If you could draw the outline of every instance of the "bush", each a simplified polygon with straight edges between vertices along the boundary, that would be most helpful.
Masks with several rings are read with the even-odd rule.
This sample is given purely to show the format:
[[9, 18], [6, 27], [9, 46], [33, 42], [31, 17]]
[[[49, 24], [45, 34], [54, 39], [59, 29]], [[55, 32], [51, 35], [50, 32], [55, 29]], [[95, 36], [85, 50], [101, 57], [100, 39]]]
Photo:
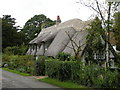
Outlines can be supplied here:
[[34, 57], [32, 56], [27, 56], [29, 55], [24, 56], [12, 55], [3, 54], [2, 61], [3, 64], [8, 64], [7, 68], [8, 67], [10, 69], [14, 70], [18, 70], [18, 71], [27, 73], [34, 74], [34, 70], [35, 66]]
[[10, 55], [12, 54], [17, 55], [25, 55], [27, 48], [27, 46], [21, 45], [22, 46], [17, 47], [19, 46], [8, 47], [4, 49], [4, 53]]
[[58, 80], [58, 74], [59, 68], [60, 66], [59, 67], [60, 63], [59, 65], [59, 60], [57, 59], [47, 59], [45, 62], [45, 67], [46, 75], [47, 75], [52, 78], [57, 78]]
[[75, 83], [80, 83], [79, 78], [80, 78], [80, 74], [81, 72], [80, 71], [82, 67], [82, 63], [81, 63], [77, 61], [72, 61], [71, 64], [71, 80]]
[[103, 76], [105, 77], [103, 78], [104, 80], [103, 84], [101, 86], [106, 88], [107, 87], [112, 88], [116, 88], [120, 87], [120, 80], [119, 82], [120, 78], [119, 73], [118, 71], [111, 72], [110, 70], [107, 70], [104, 74]]
[[10, 55], [4, 54], [2, 54], [2, 66], [6, 65], [4, 64], [9, 64], [10, 60]]
[[11, 55], [10, 58], [9, 65], [8, 63], [9, 68], [13, 70], [13, 69], [17, 69], [19, 66], [19, 59], [18, 61], [19, 56], [17, 55]]
[[36, 75], [39, 75], [37, 76], [41, 75], [45, 75], [45, 59], [48, 57], [43, 56], [39, 56], [39, 57], [36, 61]]
[[120, 53], [116, 54], [118, 55], [118, 59], [116, 65], [117, 63], [120, 68]]
[[59, 62], [60, 66], [59, 64], [58, 76], [59, 74], [58, 79], [61, 81], [69, 80], [71, 76], [71, 68], [70, 70], [71, 66], [70, 63], [64, 62]]
[[78, 78], [80, 77], [79, 73], [80, 75], [80, 70], [82, 63], [81, 63], [77, 61], [60, 61], [59, 60], [60, 64], [59, 67], [60, 65], [59, 70], [59, 78], [58, 78], [60, 81], [71, 80], [76, 83], [78, 82]]
[[50, 59], [46, 61], [45, 64], [46, 73], [49, 77], [59, 79], [57, 80], [63, 81], [70, 80], [74, 82], [75, 83], [76, 83], [87, 86], [91, 87], [100, 88], [115, 88], [120, 87], [120, 86], [119, 82], [120, 84], [119, 78], [120, 80], [119, 72], [117, 71], [111, 72], [113, 71], [107, 70], [106, 70], [103, 68], [99, 66], [95, 65], [89, 65], [83, 66], [82, 63], [81, 63], [77, 61], [60, 61], [57, 59]]
[[96, 65], [89, 65], [91, 66], [87, 65], [86, 66], [81, 68], [80, 71], [80, 76], [79, 80], [80, 78], [80, 83], [83, 85], [90, 86], [94, 86], [94, 84], [95, 84], [93, 80], [94, 80], [95, 77], [95, 80], [97, 76], [98, 77], [102, 72], [100, 71], [104, 70], [100, 67]]
[[71, 55], [67, 53], [61, 52], [56, 56], [56, 59], [59, 59], [61, 61], [66, 61], [64, 60], [70, 61], [70, 59]]
[[19, 56], [18, 61], [19, 59], [19, 63], [17, 64], [19, 64], [17, 70], [20, 70], [18, 71], [23, 72], [28, 73], [33, 75], [35, 72], [34, 73], [35, 66], [35, 62], [34, 57], [30, 55], [25, 55], [27, 56]]
[[49, 77], [59, 79], [61, 81], [62, 81], [73, 79], [71, 80], [76, 79], [77, 79], [77, 71], [79, 71], [80, 67], [79, 66], [80, 64], [75, 61], [60, 61], [57, 59], [50, 59], [45, 62], [46, 73]]

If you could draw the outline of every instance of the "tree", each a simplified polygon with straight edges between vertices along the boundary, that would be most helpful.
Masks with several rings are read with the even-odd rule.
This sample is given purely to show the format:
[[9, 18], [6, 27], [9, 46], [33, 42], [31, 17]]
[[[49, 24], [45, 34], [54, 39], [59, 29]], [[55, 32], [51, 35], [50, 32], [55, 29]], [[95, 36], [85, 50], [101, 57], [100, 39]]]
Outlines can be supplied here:
[[116, 47], [117, 45], [116, 49], [120, 51], [120, 12], [116, 12], [114, 15], [114, 22], [115, 22], [113, 27], [114, 29], [114, 34], [116, 41]]
[[76, 60], [80, 60], [81, 59], [80, 55], [81, 49], [82, 51], [81, 47], [85, 45], [88, 45], [89, 49], [87, 51], [89, 54], [89, 59], [93, 60], [95, 58], [92, 57], [94, 52], [93, 51], [103, 50], [100, 48], [105, 47], [101, 42], [102, 42], [101, 39], [101, 34], [105, 39], [105, 33], [103, 31], [102, 24], [101, 20], [97, 17], [90, 23], [89, 28], [86, 28], [88, 32], [88, 34], [86, 38], [87, 38], [87, 41], [84, 43], [82, 43], [82, 41], [84, 38], [80, 40], [79, 38], [78, 41], [80, 43], [78, 43], [70, 36], [69, 32], [66, 32], [67, 35], [71, 43], [71, 46], [68, 46], [64, 44], [66, 47], [70, 48], [74, 51], [75, 57], [74, 55], [75, 59]]
[[31, 40], [33, 39], [40, 33], [41, 29], [42, 28], [46, 28], [55, 24], [55, 21], [53, 21], [45, 16], [46, 15], [41, 14], [40, 15], [36, 15], [27, 21], [24, 26], [22, 31], [25, 33], [27, 43]]
[[[105, 48], [105, 43], [103, 43], [103, 37], [105, 40], [105, 32], [103, 30], [102, 24], [101, 20], [97, 17], [90, 23], [89, 28], [87, 28], [88, 34], [86, 38], [87, 40], [86, 44], [87, 43], [86, 53], [87, 55], [86, 54], [87, 58], [86, 56], [87, 60], [92, 60], [90, 61], [95, 62], [93, 61], [94, 59], [94, 54], [98, 54], [96, 55], [100, 54], [101, 52], [104, 53], [103, 52]], [[94, 63], [98, 63], [98, 57], [97, 59], [96, 57], [97, 61], [97, 62]], [[101, 55], [101, 56], [99, 55], [100, 58], [102, 55], [104, 54], [101, 54]]]
[[9, 46], [17, 46], [18, 44], [18, 46], [22, 44], [24, 41], [24, 34], [22, 32], [18, 32], [19, 29], [18, 26], [15, 26], [16, 22], [15, 21], [16, 19], [15, 18], [11, 18], [11, 15], [3, 15], [2, 20], [2, 45], [3, 49]]
[[74, 55], [75, 59], [76, 60], [80, 60], [81, 59], [80, 55], [81, 49], [82, 46], [86, 44], [85, 43], [81, 45], [81, 40], [79, 40], [79, 44], [78, 45], [70, 35], [69, 32], [66, 32], [67, 35], [71, 43], [71, 47], [68, 46], [64, 44], [66, 47], [70, 48], [74, 51], [75, 57]]
[[[87, 1], [88, 3], [87, 4], [82, 0], [80, 0], [80, 2], [81, 4], [86, 6], [94, 10], [101, 19], [104, 33], [105, 33], [105, 38], [104, 39], [106, 43], [106, 66], [109, 67], [109, 54], [110, 56], [109, 51], [109, 46], [110, 48], [109, 43], [109, 38], [110, 28], [111, 30], [110, 26], [110, 22], [112, 13], [111, 14], [112, 8], [112, 6], [115, 10], [116, 9], [115, 6], [118, 6], [120, 3], [118, 2], [119, 3], [115, 2], [109, 2], [101, 4], [100, 5], [100, 1], [96, 0], [91, 0]], [[114, 9], [113, 12], [115, 11]]]

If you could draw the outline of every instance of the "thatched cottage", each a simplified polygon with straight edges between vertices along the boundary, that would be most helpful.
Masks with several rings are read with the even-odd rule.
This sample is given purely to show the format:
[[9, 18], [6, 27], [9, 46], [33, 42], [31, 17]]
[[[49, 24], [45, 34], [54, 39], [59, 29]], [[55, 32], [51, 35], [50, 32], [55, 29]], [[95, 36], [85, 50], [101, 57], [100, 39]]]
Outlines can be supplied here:
[[[86, 38], [87, 32], [86, 28], [90, 26], [87, 25], [90, 24], [91, 20], [87, 21], [83, 21], [79, 19], [74, 19], [66, 21], [67, 22], [60, 23], [61, 21], [59, 17], [58, 18], [56, 22], [58, 23], [56, 25], [46, 28], [42, 29], [42, 30], [38, 35], [38, 36], [29, 42], [29, 46], [30, 46], [29, 50], [27, 52], [28, 55], [32, 55], [39, 56], [43, 55], [46, 56], [50, 56], [55, 57], [58, 53], [63, 52], [68, 53], [72, 55], [75, 55], [74, 50], [71, 48], [70, 47], [74, 46], [75, 49], [77, 49], [77, 47], [74, 43], [73, 46], [70, 39], [71, 37], [77, 45], [81, 45], [81, 49], [80, 53], [79, 53], [81, 57], [83, 57], [84, 60], [85, 58], [85, 54], [84, 54], [89, 46], [86, 43], [85, 45], [86, 41]], [[95, 59], [96, 58], [105, 59], [105, 51], [103, 51], [101, 55], [103, 57], [97, 57], [97, 54], [96, 53], [93, 55]], [[115, 56], [115, 55], [113, 48], [111, 52], [110, 50], [110, 58], [114, 58]], [[69, 34], [69, 38], [68, 36], [67, 34]], [[105, 43], [104, 40], [103, 43]], [[100, 54], [99, 51], [98, 54]], [[103, 50], [105, 50], [104, 48]]]

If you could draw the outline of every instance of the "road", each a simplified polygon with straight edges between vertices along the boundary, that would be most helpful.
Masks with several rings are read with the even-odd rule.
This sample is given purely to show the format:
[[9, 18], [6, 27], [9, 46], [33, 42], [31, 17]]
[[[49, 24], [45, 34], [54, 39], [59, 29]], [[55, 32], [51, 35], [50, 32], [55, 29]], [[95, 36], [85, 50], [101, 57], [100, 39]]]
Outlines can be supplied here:
[[13, 73], [3, 70], [2, 71], [2, 88], [56, 88], [58, 90], [60, 89], [61, 90], [61, 88], [48, 84], [41, 82], [32, 77], [29, 77], [23, 76]]

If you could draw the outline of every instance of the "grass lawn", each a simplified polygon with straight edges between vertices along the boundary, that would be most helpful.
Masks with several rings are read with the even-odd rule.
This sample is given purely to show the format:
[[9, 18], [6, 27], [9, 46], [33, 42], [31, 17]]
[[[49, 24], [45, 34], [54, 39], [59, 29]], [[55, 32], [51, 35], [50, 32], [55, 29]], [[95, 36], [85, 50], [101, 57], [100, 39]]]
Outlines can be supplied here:
[[16, 70], [12, 70], [7, 68], [1, 68], [4, 70], [11, 72], [24, 76], [31, 76], [31, 75], [26, 73], [22, 73]]
[[87, 88], [87, 87], [76, 84], [69, 81], [62, 82], [58, 80], [47, 77], [48, 78], [39, 79], [39, 81], [40, 81], [54, 85], [62, 88]]

